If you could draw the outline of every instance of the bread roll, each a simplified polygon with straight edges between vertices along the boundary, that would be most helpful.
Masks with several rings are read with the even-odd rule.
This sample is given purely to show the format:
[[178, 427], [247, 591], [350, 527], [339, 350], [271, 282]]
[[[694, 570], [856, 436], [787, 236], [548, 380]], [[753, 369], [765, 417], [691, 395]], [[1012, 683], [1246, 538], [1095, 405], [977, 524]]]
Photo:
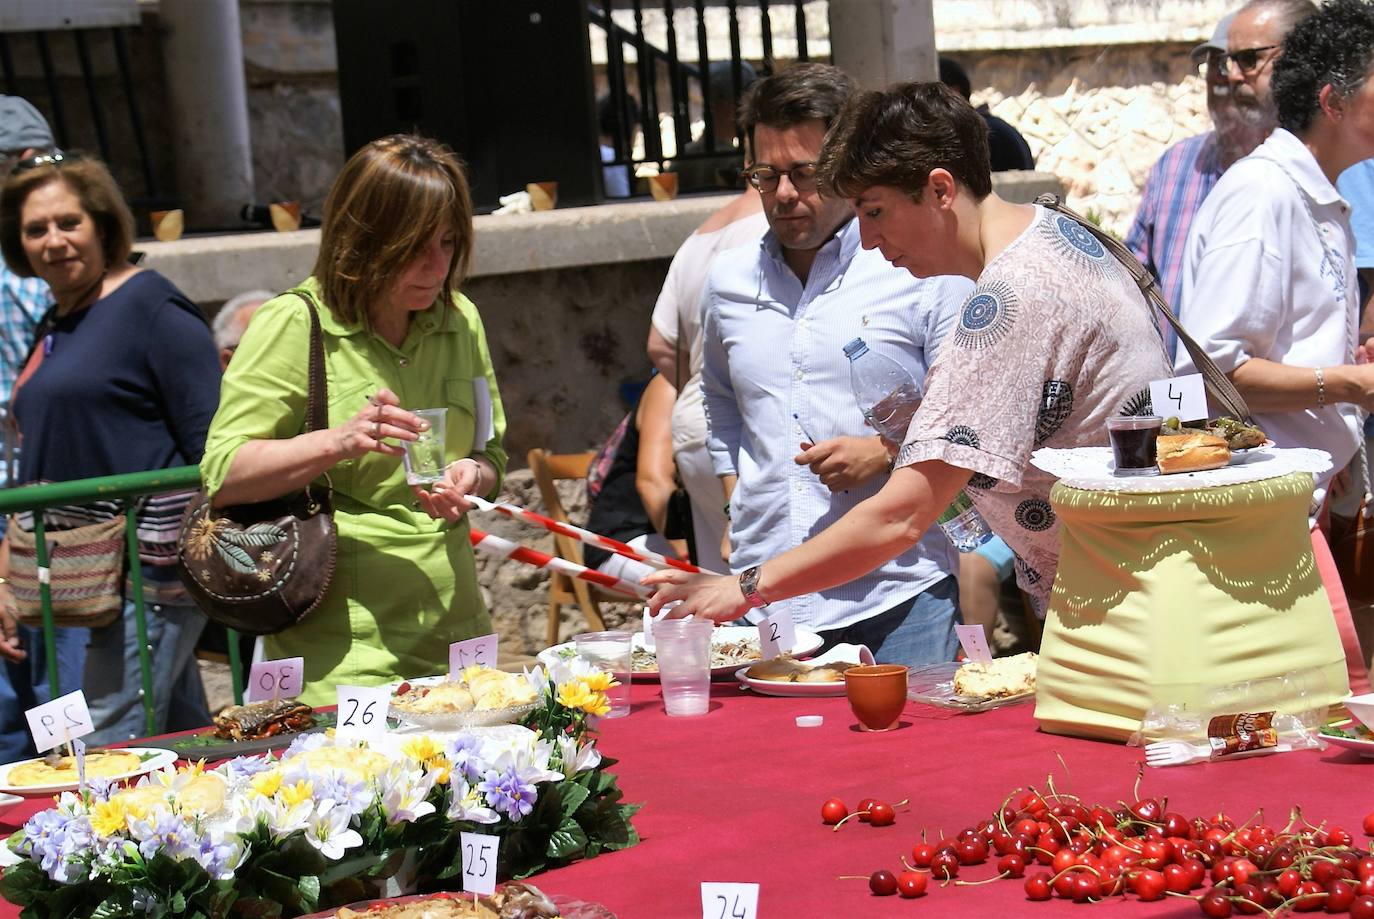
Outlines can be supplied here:
[[1208, 434], [1193, 433], [1187, 434], [1158, 436], [1157, 446], [1157, 463], [1161, 473], [1166, 474], [1200, 471], [1224, 467], [1230, 462], [1230, 452], [1225, 439]]

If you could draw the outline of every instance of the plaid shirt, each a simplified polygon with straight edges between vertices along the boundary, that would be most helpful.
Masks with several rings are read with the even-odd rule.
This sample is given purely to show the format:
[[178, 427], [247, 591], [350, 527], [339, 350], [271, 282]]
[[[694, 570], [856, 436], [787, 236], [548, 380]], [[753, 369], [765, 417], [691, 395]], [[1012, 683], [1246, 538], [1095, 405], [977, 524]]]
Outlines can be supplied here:
[[[20, 278], [0, 262], [0, 425], [7, 419], [10, 399], [15, 381], [21, 369], [20, 365], [28, 353], [39, 321], [53, 302], [48, 285], [38, 278]], [[6, 483], [8, 471], [3, 453], [0, 453], [0, 487]], [[8, 424], [0, 435], [7, 438], [9, 434]]]
[[[1162, 293], [1175, 315], [1179, 315], [1183, 286], [1183, 258], [1190, 227], [1197, 210], [1222, 174], [1216, 135], [1214, 131], [1185, 139], [1169, 147], [1151, 169], [1143, 190], [1140, 207], [1124, 243], [1158, 280]], [[1172, 328], [1163, 328], [1164, 340], [1170, 354], [1174, 353], [1175, 337]]]

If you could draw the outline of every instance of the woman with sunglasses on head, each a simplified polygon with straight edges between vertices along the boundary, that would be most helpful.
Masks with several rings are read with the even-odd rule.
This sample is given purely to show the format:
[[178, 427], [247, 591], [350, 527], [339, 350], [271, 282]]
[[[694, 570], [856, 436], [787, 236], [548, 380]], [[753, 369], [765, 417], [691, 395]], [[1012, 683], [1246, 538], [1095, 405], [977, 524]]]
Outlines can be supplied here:
[[[17, 484], [31, 484], [162, 469], [198, 463], [217, 400], [220, 373], [209, 326], [197, 307], [163, 276], [128, 263], [134, 235], [133, 218], [112, 175], [98, 160], [54, 153], [21, 160], [0, 193], [0, 250], [12, 272], [45, 280], [56, 303], [38, 327], [37, 340], [17, 380], [11, 413], [22, 439]], [[138, 508], [145, 605], [158, 732], [205, 725], [209, 715], [193, 651], [205, 621], [180, 584], [174, 569], [176, 528], [187, 496], [158, 496]], [[60, 674], [81, 667], [82, 686], [62, 686], [64, 692], [83, 687], [97, 732], [85, 739], [95, 745], [146, 735], [133, 601], [125, 588], [123, 616], [91, 630], [83, 667], [72, 659], [82, 649], [65, 634], [58, 641]], [[54, 531], [110, 518], [116, 510], [108, 505], [45, 511], [45, 526]], [[0, 620], [12, 616], [13, 598], [0, 586]], [[43, 658], [42, 648], [30, 646], [29, 661]], [[31, 630], [32, 642], [41, 641], [41, 631]]]
[[[505, 472], [504, 418], [481, 318], [459, 288], [468, 273], [473, 244], [472, 207], [464, 167], [448, 147], [424, 137], [396, 135], [368, 143], [346, 162], [325, 203], [319, 252], [311, 278], [257, 310], [229, 365], [202, 464], [205, 489], [216, 507], [271, 500], [313, 484], [331, 487], [338, 546], [333, 577], [318, 607], [297, 624], [263, 639], [268, 658], [304, 657], [306, 683], [301, 699], [313, 705], [335, 702], [335, 685], [371, 685], [447, 671], [449, 643], [490, 633], [493, 627], [477, 583], [467, 521], [468, 495], [495, 497]], [[412, 409], [447, 408], [444, 476], [429, 489], [408, 486], [400, 442], [416, 440], [426, 424]], [[328, 428], [305, 433], [311, 319], [306, 300], [316, 307], [323, 336], [328, 392]]]
[[[1343, 590], [1317, 519], [1333, 476], [1349, 463], [1361, 442], [1364, 413], [1374, 407], [1374, 364], [1363, 363], [1371, 343], [1358, 343], [1359, 305], [1348, 207], [1334, 185], [1345, 168], [1374, 155], [1374, 6], [1364, 0], [1333, 0], [1289, 31], [1272, 65], [1271, 89], [1280, 125], [1260, 147], [1225, 173], [1198, 212], [1185, 249], [1182, 321], [1256, 412], [1255, 420], [1280, 447], [1317, 447], [1332, 455], [1333, 469], [1316, 481], [1312, 538], [1314, 551], [1344, 641], [1351, 685], [1355, 692], [1369, 691], [1369, 684]], [[1186, 352], [1179, 351], [1175, 367], [1180, 374], [1196, 370]]]

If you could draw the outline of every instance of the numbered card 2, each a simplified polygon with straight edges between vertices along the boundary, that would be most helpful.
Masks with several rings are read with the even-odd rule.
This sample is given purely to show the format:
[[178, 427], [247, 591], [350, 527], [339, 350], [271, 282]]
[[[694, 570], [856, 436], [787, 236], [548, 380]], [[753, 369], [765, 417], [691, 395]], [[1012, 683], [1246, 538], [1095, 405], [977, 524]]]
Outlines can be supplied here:
[[702, 882], [701, 887], [702, 911], [703, 919], [757, 919], [758, 913], [759, 883], [734, 883]]
[[368, 740], [382, 737], [386, 732], [386, 719], [391, 696], [391, 687], [360, 687], [340, 686], [336, 688], [338, 706], [336, 728], [336, 737]]
[[454, 679], [468, 666], [479, 665], [495, 669], [497, 661], [498, 637], [495, 633], [476, 638], [452, 643], [449, 648], [450, 670], [450, 679]]
[[34, 707], [25, 712], [37, 752], [42, 753], [95, 731], [83, 692], [78, 690], [54, 700]]
[[303, 673], [303, 656], [286, 659], [264, 661], [253, 663], [250, 672], [246, 698], [247, 702], [295, 698], [301, 692]]
[[771, 659], [792, 650], [796, 643], [795, 627], [790, 612], [783, 610], [770, 615], [758, 624], [761, 652], [764, 659]]
[[955, 629], [957, 638], [967, 659], [976, 663], [991, 664], [993, 658], [987, 642], [985, 629], [983, 625], [956, 625]]
[[500, 837], [496, 836], [476, 833], [462, 832], [460, 838], [462, 869], [462, 889], [467, 892], [488, 895], [494, 893], [497, 873], [497, 860]]

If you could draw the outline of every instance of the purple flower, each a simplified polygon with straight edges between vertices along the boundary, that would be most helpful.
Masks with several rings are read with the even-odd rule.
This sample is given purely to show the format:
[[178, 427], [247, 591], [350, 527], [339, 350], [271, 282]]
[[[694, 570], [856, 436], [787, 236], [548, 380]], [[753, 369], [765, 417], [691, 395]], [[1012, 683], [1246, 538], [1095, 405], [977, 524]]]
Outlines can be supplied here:
[[332, 771], [313, 776], [314, 798], [318, 801], [330, 800], [343, 807], [351, 814], [362, 813], [372, 802], [376, 794], [365, 781], [353, 781], [342, 771]]
[[513, 768], [503, 773], [492, 771], [487, 772], [485, 780], [478, 786], [478, 790], [485, 796], [492, 809], [504, 814], [513, 822], [518, 822], [532, 811], [537, 795], [535, 785], [522, 783]]
[[454, 772], [459, 775], [470, 784], [474, 784], [483, 776], [486, 766], [479, 754], [481, 743], [475, 735], [463, 734], [458, 736], [449, 748], [449, 758]]
[[87, 818], [66, 813], [56, 809], [50, 809], [36, 814], [25, 823], [23, 840], [17, 847], [17, 851], [38, 861], [42, 870], [59, 883], [69, 883], [84, 875], [84, 866], [78, 859], [89, 851], [94, 843], [94, 836]]
[[159, 851], [176, 860], [192, 857], [199, 852], [201, 840], [190, 825], [182, 817], [160, 810], [151, 822], [135, 821], [131, 827], [141, 838], [138, 851], [146, 858], [151, 858]]
[[227, 764], [227, 771], [230, 781], [245, 779], [275, 766], [276, 762], [268, 757], [240, 757], [232, 760]]

